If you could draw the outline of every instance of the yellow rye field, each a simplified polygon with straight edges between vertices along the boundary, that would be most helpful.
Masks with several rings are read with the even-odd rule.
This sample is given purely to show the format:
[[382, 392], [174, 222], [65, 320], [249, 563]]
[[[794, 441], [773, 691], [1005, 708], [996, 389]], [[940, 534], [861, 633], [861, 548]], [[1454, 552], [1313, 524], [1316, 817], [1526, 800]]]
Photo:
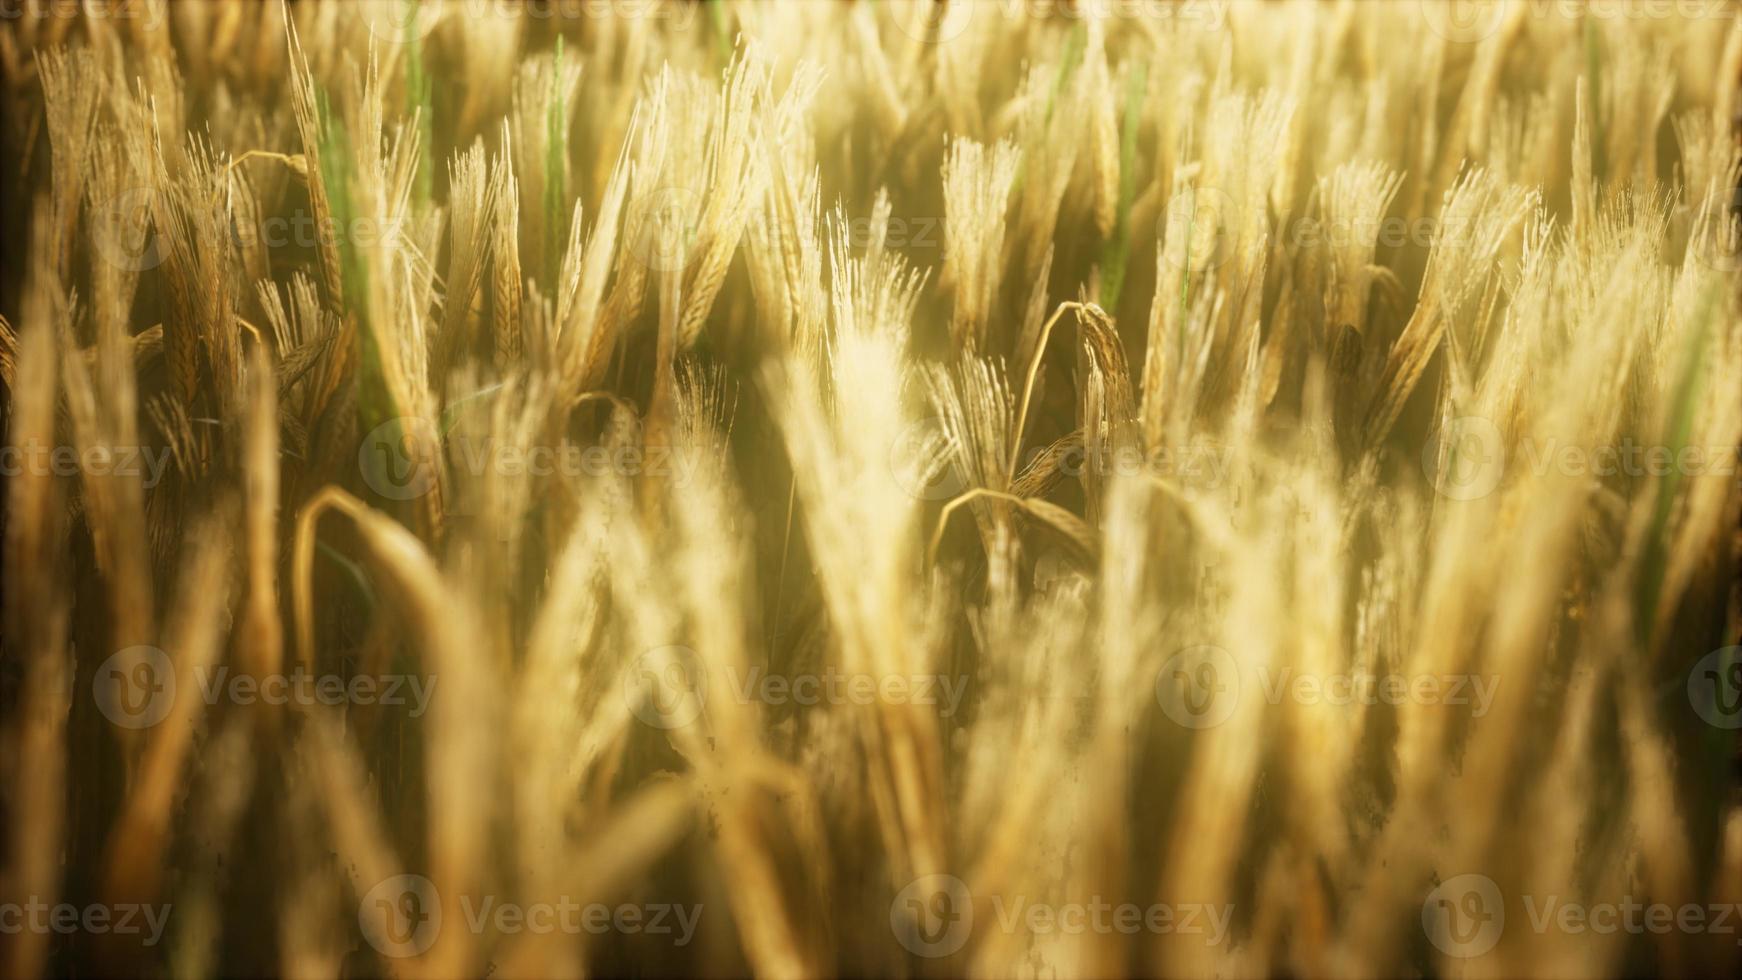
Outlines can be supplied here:
[[7, 976], [1518, 977], [1735, 975], [1742, 962], [1742, 277], [1741, 21], [1736, 0], [1038, 0], [819, 2], [619, 0], [0, 0], [0, 381], [5, 385], [0, 704], [0, 974]]

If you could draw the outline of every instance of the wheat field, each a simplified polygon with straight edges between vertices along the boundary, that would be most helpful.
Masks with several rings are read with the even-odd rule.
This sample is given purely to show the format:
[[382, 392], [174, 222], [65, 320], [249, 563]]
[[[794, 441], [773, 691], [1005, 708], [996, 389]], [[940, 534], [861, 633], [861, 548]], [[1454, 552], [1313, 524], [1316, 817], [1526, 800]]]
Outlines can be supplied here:
[[620, 0], [3, 0], [0, 9], [0, 368], [5, 408], [0, 703], [0, 976], [1732, 977], [1742, 965], [1742, 383], [1742, 12], [1734, 0], [1029, 0], [814, 2]]

